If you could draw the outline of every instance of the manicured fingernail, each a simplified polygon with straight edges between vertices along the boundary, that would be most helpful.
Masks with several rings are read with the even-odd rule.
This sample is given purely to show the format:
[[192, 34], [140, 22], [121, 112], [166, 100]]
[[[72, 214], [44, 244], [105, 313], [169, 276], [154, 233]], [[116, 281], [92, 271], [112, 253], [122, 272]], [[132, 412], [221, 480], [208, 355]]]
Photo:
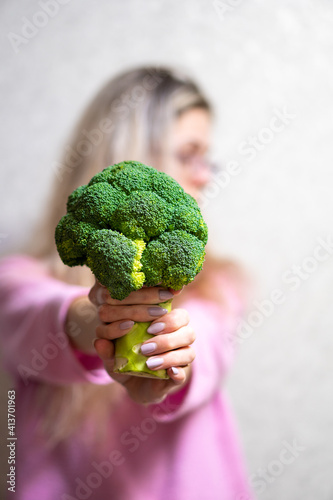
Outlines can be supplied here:
[[168, 311], [164, 308], [158, 306], [148, 307], [148, 313], [152, 316], [161, 316], [167, 313]]
[[125, 330], [133, 327], [134, 323], [134, 321], [128, 320], [129, 321], [125, 321], [119, 324], [119, 328], [123, 330]]
[[145, 344], [141, 345], [141, 351], [143, 355], [145, 355], [150, 354], [156, 350], [157, 346], [158, 345], [154, 342], [152, 342]]
[[159, 323], [154, 323], [149, 326], [147, 330], [147, 333], [151, 334], [155, 334], [160, 332], [164, 330], [165, 326], [165, 323], [161, 322], [157, 322]]
[[149, 369], [153, 369], [158, 367], [163, 364], [163, 358], [159, 357], [155, 358], [149, 358], [146, 363]]
[[177, 375], [179, 372], [179, 370], [175, 367], [171, 367], [171, 370], [174, 375]]
[[170, 299], [173, 298], [173, 293], [167, 290], [160, 290], [159, 293], [159, 297], [161, 301], [165, 301]]

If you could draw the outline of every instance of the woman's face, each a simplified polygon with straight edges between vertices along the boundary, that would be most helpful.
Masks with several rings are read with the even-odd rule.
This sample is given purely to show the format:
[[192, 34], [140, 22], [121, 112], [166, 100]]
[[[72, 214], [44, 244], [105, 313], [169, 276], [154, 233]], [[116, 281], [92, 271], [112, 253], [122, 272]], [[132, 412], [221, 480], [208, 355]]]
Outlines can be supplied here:
[[206, 158], [209, 149], [211, 137], [211, 118], [209, 114], [206, 110], [199, 108], [195, 108], [185, 112], [179, 117], [171, 128], [170, 133], [170, 153], [166, 160], [165, 171], [175, 179], [183, 188], [188, 193], [196, 199], [198, 199], [201, 190], [209, 181], [211, 177], [211, 170], [210, 165]]

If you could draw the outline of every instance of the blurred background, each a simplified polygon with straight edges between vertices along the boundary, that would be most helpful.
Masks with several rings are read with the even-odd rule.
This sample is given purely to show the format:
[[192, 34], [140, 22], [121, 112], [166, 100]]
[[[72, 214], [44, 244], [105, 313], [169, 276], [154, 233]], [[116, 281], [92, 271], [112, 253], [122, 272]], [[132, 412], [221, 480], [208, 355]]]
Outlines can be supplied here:
[[[84, 107], [105, 81], [122, 70], [139, 65], [168, 65], [185, 70], [199, 82], [214, 104], [216, 111], [213, 159], [226, 167], [208, 186], [202, 200], [204, 213], [210, 226], [210, 240], [217, 254], [239, 261], [252, 277], [254, 284], [253, 299], [237, 334], [237, 358], [226, 384], [242, 442], [252, 486], [260, 500], [331, 500], [333, 496], [333, 435], [331, 398], [333, 393], [332, 300], [333, 257], [332, 198], [333, 4], [328, 0], [273, 0], [269, 1], [241, 0], [208, 1], [204, 0], [111, 0], [22, 0], [14, 2], [2, 0], [0, 10], [3, 36], [1, 46], [1, 105], [2, 109], [0, 183], [2, 208], [0, 214], [0, 254], [21, 251], [47, 203], [57, 164], [72, 128]], [[6, 408], [6, 391], [12, 382], [3, 374], [1, 408]], [[6, 415], [1, 411], [2, 438], [6, 433]], [[6, 450], [3, 446], [2, 469], [6, 470]]]

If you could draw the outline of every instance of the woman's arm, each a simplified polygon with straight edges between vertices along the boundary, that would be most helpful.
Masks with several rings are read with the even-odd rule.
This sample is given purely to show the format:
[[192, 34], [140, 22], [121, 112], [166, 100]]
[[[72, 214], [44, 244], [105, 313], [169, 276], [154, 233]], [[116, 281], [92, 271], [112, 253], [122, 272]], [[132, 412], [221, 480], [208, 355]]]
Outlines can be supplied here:
[[73, 347], [87, 354], [97, 354], [93, 344], [93, 343], [96, 338], [96, 328], [100, 323], [98, 316], [96, 307], [92, 304], [87, 295], [85, 296], [78, 297], [73, 300], [68, 309], [65, 324], [65, 331]]
[[[4, 368], [16, 379], [20, 379], [25, 385], [38, 380], [55, 384], [67, 384], [85, 382], [101, 384], [110, 383], [110, 379], [97, 355], [88, 357], [89, 363], [84, 364], [79, 350], [73, 348], [85, 345], [88, 350], [88, 344], [91, 340], [85, 340], [84, 331], [95, 336], [95, 325], [93, 326], [92, 311], [86, 298], [82, 302], [82, 297], [87, 296], [90, 289], [77, 286], [72, 286], [50, 277], [38, 261], [24, 256], [12, 256], [0, 260], [0, 338]], [[78, 299], [79, 306], [73, 315], [67, 313]]]

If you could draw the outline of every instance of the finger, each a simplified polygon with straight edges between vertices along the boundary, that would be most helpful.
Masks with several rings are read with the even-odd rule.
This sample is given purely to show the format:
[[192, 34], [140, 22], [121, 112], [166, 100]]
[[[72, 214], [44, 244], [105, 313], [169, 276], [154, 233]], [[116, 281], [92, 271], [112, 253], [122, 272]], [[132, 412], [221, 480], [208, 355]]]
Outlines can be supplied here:
[[96, 279], [94, 285], [90, 290], [88, 296], [89, 300], [96, 306], [98, 306], [102, 304], [106, 301], [106, 299], [109, 294], [106, 288], [107, 287], [102, 286]]
[[167, 309], [156, 305], [125, 305], [113, 306], [108, 304], [104, 304], [98, 307], [98, 313], [100, 320], [104, 323], [109, 323], [117, 321], [126, 320], [131, 320], [137, 322], [150, 322], [158, 317], [163, 316], [168, 313]]
[[127, 320], [123, 321], [118, 321], [108, 324], [98, 325], [96, 329], [96, 336], [101, 339], [106, 339], [113, 340], [117, 338], [121, 337], [128, 333], [131, 330], [135, 323], [131, 320]]
[[182, 367], [172, 367], [167, 370], [168, 375], [171, 378], [175, 385], [179, 385], [184, 384], [188, 377], [188, 369], [189, 367], [184, 368]]
[[146, 332], [154, 335], [161, 334], [170, 333], [175, 331], [187, 325], [188, 325], [190, 319], [188, 312], [184, 309], [177, 308], [173, 310], [164, 317], [162, 322], [161, 318], [154, 320], [148, 328]]
[[124, 305], [147, 304], [156, 304], [172, 299], [177, 293], [171, 289], [167, 289], [162, 287], [145, 287], [132, 292], [124, 299], [122, 301], [112, 298], [106, 288], [103, 292], [102, 295], [106, 303], [112, 305]]
[[142, 344], [140, 349], [142, 354], [148, 356], [159, 354], [174, 350], [191, 345], [195, 339], [195, 334], [193, 328], [189, 326], [185, 326], [176, 331], [169, 334], [157, 335], [146, 341]]
[[114, 347], [113, 343], [107, 340], [103, 339], [95, 339], [94, 343], [94, 347], [98, 355], [103, 361], [114, 357]]
[[162, 355], [149, 357], [146, 363], [147, 366], [152, 370], [167, 369], [173, 367], [178, 367], [185, 366], [190, 363], [195, 359], [195, 353], [192, 347], [187, 346], [176, 350], [165, 353]]
[[103, 361], [104, 367], [106, 371], [110, 376], [113, 372], [114, 366], [114, 346], [112, 342], [108, 340], [102, 339], [96, 339], [94, 342], [94, 346], [98, 355], [101, 359]]

